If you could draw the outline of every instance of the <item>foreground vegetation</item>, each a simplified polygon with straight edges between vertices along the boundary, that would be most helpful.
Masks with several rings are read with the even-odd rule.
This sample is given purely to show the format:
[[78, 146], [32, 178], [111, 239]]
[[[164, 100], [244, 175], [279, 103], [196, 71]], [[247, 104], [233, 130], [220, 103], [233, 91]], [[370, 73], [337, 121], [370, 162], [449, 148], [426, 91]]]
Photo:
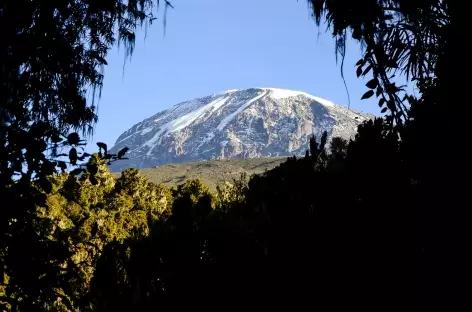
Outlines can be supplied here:
[[[35, 211], [34, 231], [45, 245], [55, 245], [62, 257], [49, 264], [49, 273], [41, 277], [44, 281], [42, 292], [49, 289], [49, 296], [39, 296], [33, 304], [49, 311], [147, 311], [163, 308], [203, 307], [209, 303], [198, 300], [211, 294], [215, 301], [222, 302], [237, 297], [244, 303], [263, 304], [269, 296], [300, 296], [298, 304], [305, 304], [314, 299], [320, 307], [335, 299], [333, 295], [342, 296], [352, 304], [368, 295], [372, 307], [400, 295], [406, 266], [405, 247], [398, 243], [413, 230], [411, 216], [394, 207], [408, 199], [414, 187], [402, 172], [399, 141], [388, 137], [385, 123], [378, 119], [363, 124], [356, 139], [350, 142], [335, 137], [328, 150], [325, 133], [319, 142], [312, 138], [305, 157], [289, 159], [274, 169], [248, 179], [244, 175], [230, 183], [221, 184], [214, 193], [200, 180], [190, 180], [176, 187], [169, 188], [149, 182], [135, 169], [126, 169], [117, 180], [108, 170], [106, 161], [96, 154], [88, 161], [96, 169], [86, 171], [79, 176], [63, 173], [49, 177], [52, 187], [43, 205], [38, 205]], [[380, 203], [379, 189], [389, 185], [402, 189], [403, 197], [388, 203]], [[8, 282], [3, 286], [3, 296], [17, 298], [20, 305], [29, 295]], [[379, 172], [385, 169], [377, 159], [387, 158], [396, 163], [387, 180]], [[6, 281], [18, 276], [5, 274]], [[343, 286], [337, 282], [342, 276]], [[348, 286], [351, 280], [357, 284]], [[357, 255], [355, 260], [349, 254]]]

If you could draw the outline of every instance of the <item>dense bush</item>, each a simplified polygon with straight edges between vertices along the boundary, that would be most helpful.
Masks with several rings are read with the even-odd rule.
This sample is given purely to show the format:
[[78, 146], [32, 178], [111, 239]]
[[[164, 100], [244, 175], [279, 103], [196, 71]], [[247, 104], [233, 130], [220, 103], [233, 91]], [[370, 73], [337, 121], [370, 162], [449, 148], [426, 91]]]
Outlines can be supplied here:
[[[328, 146], [323, 135], [319, 144], [313, 136], [307, 156], [300, 158], [292, 157], [278, 167], [248, 180], [245, 176], [220, 186], [214, 194], [199, 180], [191, 180], [171, 189], [147, 182], [135, 169], [127, 169], [115, 181], [97, 154], [90, 160], [99, 164], [95, 177], [97, 184], [91, 184], [88, 171], [79, 177], [63, 174], [52, 177], [53, 191], [47, 196], [46, 205], [37, 209], [40, 220], [38, 227], [44, 237], [67, 245], [67, 260], [56, 265], [67, 270], [68, 287], [56, 289], [61, 295], [50, 308], [108, 311], [149, 311], [157, 309], [183, 308], [188, 305], [197, 308], [206, 306], [208, 302], [200, 300], [211, 294], [213, 303], [237, 299], [239, 304], [259, 304], [270, 305], [266, 298], [295, 298], [301, 306], [314, 300], [319, 308], [331, 305], [338, 295], [350, 302], [337, 302], [340, 308], [362, 302], [367, 309], [397, 298], [393, 306], [401, 306], [400, 298], [412, 297], [405, 274], [406, 259], [411, 253], [405, 239], [412, 234], [412, 214], [398, 204], [411, 200], [412, 186], [402, 168], [401, 143], [386, 130], [387, 125], [380, 119], [362, 124], [355, 140], [347, 142], [337, 138]], [[384, 201], [379, 189], [393, 185], [403, 194], [390, 202]], [[396, 164], [387, 174], [381, 160], [387, 159]]]

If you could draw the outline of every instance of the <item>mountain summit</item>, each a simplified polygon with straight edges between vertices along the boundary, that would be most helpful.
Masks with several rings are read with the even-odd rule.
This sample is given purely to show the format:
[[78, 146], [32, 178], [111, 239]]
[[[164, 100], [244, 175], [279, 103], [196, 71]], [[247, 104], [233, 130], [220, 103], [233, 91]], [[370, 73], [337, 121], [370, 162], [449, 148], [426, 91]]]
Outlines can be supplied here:
[[241, 90], [231, 90], [183, 102], [142, 121], [120, 135], [110, 152], [115, 152], [124, 147], [130, 148], [127, 154], [129, 160], [115, 162], [111, 169], [115, 171], [131, 167], [143, 168], [170, 163], [215, 159], [246, 158], [277, 156], [287, 156], [303, 154], [308, 146], [309, 139], [312, 134], [319, 137], [324, 130], [328, 131], [328, 138], [339, 136], [348, 139], [353, 137], [359, 124], [374, 116], [357, 112], [304, 92], [271, 88], [252, 88]]

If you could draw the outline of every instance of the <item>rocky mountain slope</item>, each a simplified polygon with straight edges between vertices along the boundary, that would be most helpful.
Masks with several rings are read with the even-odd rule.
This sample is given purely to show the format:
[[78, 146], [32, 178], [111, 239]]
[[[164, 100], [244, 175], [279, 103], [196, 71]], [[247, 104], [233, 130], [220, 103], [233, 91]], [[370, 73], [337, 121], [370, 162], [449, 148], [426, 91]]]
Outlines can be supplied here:
[[129, 167], [146, 168], [164, 164], [216, 159], [250, 158], [297, 155], [304, 153], [308, 146], [309, 139], [312, 134], [319, 136], [326, 130], [330, 138], [338, 136], [348, 139], [354, 136], [358, 125], [365, 120], [374, 116], [357, 112], [303, 92], [271, 88], [252, 88], [243, 90], [231, 90], [180, 103], [137, 124], [120, 135], [110, 152], [115, 152], [124, 147], [130, 148], [127, 154], [129, 160], [115, 162], [111, 167], [111, 171], [118, 171]]

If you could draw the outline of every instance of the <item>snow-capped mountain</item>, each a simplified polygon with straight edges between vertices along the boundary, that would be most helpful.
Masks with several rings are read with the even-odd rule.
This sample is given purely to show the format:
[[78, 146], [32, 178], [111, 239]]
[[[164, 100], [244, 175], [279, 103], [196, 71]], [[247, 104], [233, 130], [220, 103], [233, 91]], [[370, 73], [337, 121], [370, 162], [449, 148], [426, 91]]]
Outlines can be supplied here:
[[357, 112], [303, 92], [271, 88], [252, 88], [241, 90], [231, 90], [180, 103], [137, 124], [120, 135], [110, 152], [116, 152], [125, 147], [129, 148], [127, 155], [130, 159], [116, 162], [112, 165], [112, 170], [120, 170], [130, 167], [145, 168], [170, 163], [215, 159], [244, 158], [275, 156], [287, 156], [303, 154], [308, 147], [309, 138], [313, 134], [319, 136], [326, 130], [330, 138], [338, 136], [348, 139], [354, 136], [360, 123], [374, 116]]

